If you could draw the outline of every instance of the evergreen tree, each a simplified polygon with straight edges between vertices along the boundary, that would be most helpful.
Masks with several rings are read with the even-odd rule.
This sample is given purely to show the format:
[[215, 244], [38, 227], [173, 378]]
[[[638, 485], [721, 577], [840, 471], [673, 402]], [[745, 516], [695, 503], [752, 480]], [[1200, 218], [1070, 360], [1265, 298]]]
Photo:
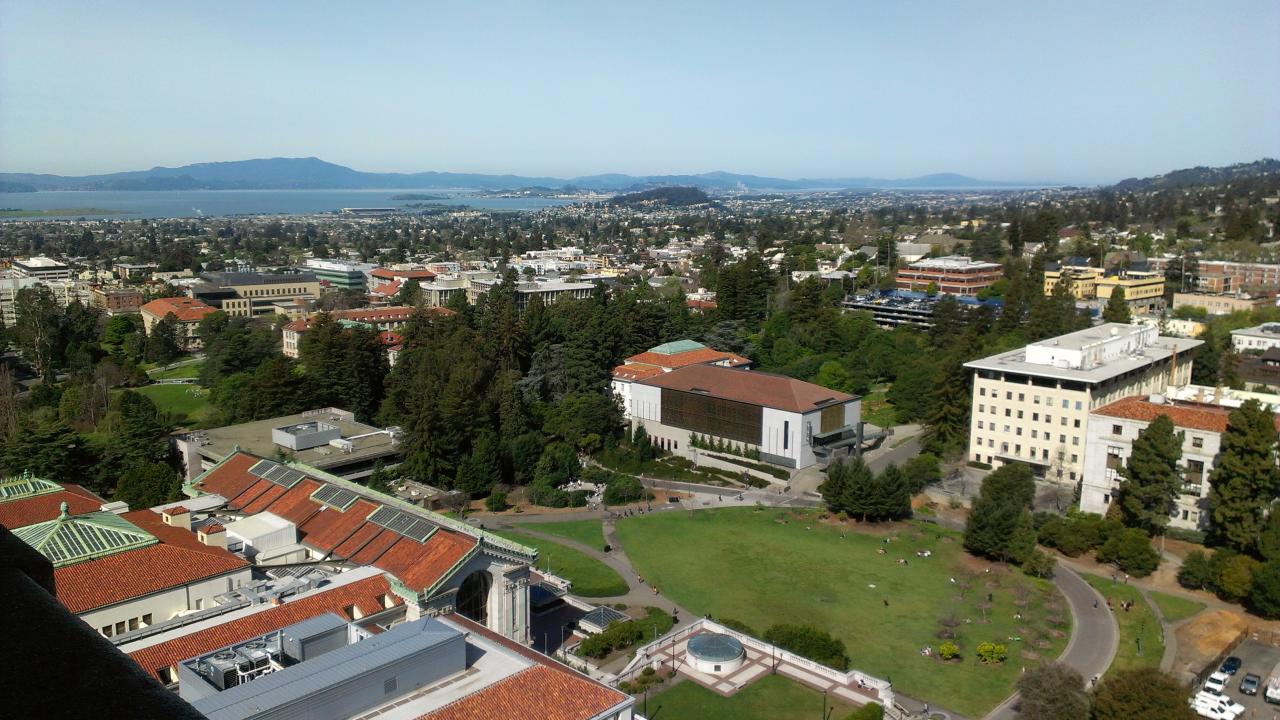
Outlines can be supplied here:
[[170, 363], [180, 355], [181, 351], [177, 338], [178, 330], [176, 316], [172, 313], [167, 313], [165, 317], [155, 323], [152, 327], [151, 333], [147, 336], [144, 356], [146, 361], [162, 365]]
[[995, 559], [1007, 561], [1015, 559], [1025, 548], [1017, 544], [1022, 541], [1030, 520], [1029, 509], [1035, 493], [1034, 477], [1027, 465], [1020, 463], [1006, 463], [984, 479], [980, 492], [967, 521], [964, 536], [964, 547], [971, 552]]
[[1211, 325], [1200, 337], [1204, 342], [1194, 352], [1194, 359], [1192, 367], [1192, 382], [1199, 385], [1216, 386], [1222, 382], [1221, 369], [1224, 352], [1224, 344], [1220, 333]]
[[422, 291], [419, 282], [415, 279], [410, 278], [404, 281], [401, 286], [394, 299], [394, 304], [400, 306], [417, 307], [422, 301]]
[[[4, 446], [2, 460], [7, 475], [14, 475], [26, 472], [58, 482], [69, 482], [86, 477], [85, 470], [94, 464], [94, 460], [83, 438], [65, 423], [55, 420], [38, 421], [28, 416], [18, 425], [18, 429]], [[93, 481], [90, 475], [92, 489], [102, 493], [109, 491], [114, 484], [114, 478], [107, 484]]]
[[1220, 457], [1210, 477], [1211, 541], [1242, 552], [1256, 551], [1269, 503], [1280, 491], [1280, 474], [1276, 460], [1276, 432], [1273, 416], [1262, 408], [1257, 401], [1252, 399], [1229, 414], [1227, 430], [1222, 435]]
[[476, 495], [488, 493], [492, 488], [502, 482], [502, 470], [497, 437], [491, 432], [486, 430], [479, 433], [473, 443], [471, 455], [468, 460], [471, 488], [458, 488]]
[[1017, 681], [1016, 687], [1020, 696], [1019, 714], [1025, 717], [1047, 720], [1089, 720], [1089, 695], [1084, 691], [1084, 682], [1078, 672], [1063, 663], [1052, 663], [1028, 669]]
[[876, 479], [873, 472], [861, 457], [853, 457], [844, 462], [846, 477], [845, 492], [841, 507], [852, 516], [856, 517], [865, 522], [876, 517], [878, 511], [876, 499]]
[[144, 462], [127, 466], [120, 476], [112, 499], [127, 503], [134, 510], [153, 507], [178, 498], [180, 483], [179, 475], [168, 465], [162, 462]]
[[948, 360], [942, 374], [940, 383], [935, 387], [932, 407], [925, 419], [927, 429], [923, 445], [931, 452], [940, 456], [964, 447], [968, 439], [972, 372], [965, 368], [961, 359], [957, 357]]
[[1094, 692], [1092, 712], [1093, 720], [1194, 720], [1198, 716], [1187, 705], [1187, 691], [1178, 680], [1154, 667], [1121, 670], [1107, 676]]
[[1124, 524], [1154, 534], [1160, 534], [1169, 521], [1169, 512], [1182, 486], [1182, 476], [1178, 463], [1181, 456], [1182, 434], [1176, 432], [1173, 424], [1167, 415], [1160, 415], [1141, 431], [1133, 443], [1130, 456], [1126, 464], [1120, 471], [1122, 478], [1116, 497]]
[[874, 479], [870, 498], [874, 511], [872, 518], [879, 521], [901, 519], [911, 516], [911, 490], [909, 480], [896, 464], [890, 464]]
[[1113, 290], [1109, 299], [1102, 312], [1103, 322], [1128, 324], [1132, 322], [1131, 312], [1125, 297], [1126, 293], [1122, 286], [1117, 286]]
[[1271, 619], [1280, 617], [1280, 560], [1272, 559], [1257, 568], [1252, 575], [1249, 598], [1251, 609], [1263, 617]]
[[828, 465], [826, 472], [827, 478], [818, 488], [828, 509], [833, 512], [848, 512], [845, 503], [849, 493], [849, 474], [847, 466], [844, 460], [838, 459]]

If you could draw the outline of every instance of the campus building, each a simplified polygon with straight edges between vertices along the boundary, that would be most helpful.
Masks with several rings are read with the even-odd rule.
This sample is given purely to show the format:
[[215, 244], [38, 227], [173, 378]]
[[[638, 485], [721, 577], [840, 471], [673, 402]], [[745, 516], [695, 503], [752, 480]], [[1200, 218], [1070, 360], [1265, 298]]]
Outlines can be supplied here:
[[124, 634], [215, 604], [217, 596], [243, 586], [251, 581], [249, 562], [218, 545], [215, 532], [201, 533], [191, 528], [189, 511], [180, 506], [130, 511], [123, 503], [107, 503], [84, 489], [25, 474], [0, 480], [0, 516], [18, 539], [51, 560], [57, 599], [68, 609], [106, 637]]
[[1068, 281], [1071, 296], [1079, 302], [1092, 303], [1100, 307], [1106, 303], [1117, 288], [1123, 289], [1126, 303], [1134, 314], [1157, 314], [1164, 309], [1164, 276], [1160, 273], [1151, 271], [1116, 269], [1108, 271], [1090, 266], [1064, 264], [1056, 267], [1046, 267], [1043, 282], [1043, 291], [1046, 296], [1052, 295], [1059, 282]]
[[316, 275], [310, 272], [282, 273], [232, 272], [208, 272], [201, 274], [201, 282], [194, 284], [191, 289], [191, 296], [232, 316], [255, 317], [279, 312], [294, 317], [320, 297], [321, 285]]
[[1028, 463], [1038, 476], [1060, 482], [1076, 483], [1082, 474], [1086, 443], [1086, 427], [1090, 411], [1125, 397], [1162, 392], [1167, 387], [1185, 385], [1190, 381], [1192, 358], [1189, 351], [1203, 343], [1198, 340], [1160, 336], [1157, 327], [1108, 323], [967, 363], [974, 372], [970, 436], [968, 451], [969, 460], [998, 466], [1010, 461]]
[[[1211, 520], [1208, 498], [1210, 489], [1209, 476], [1215, 465], [1221, 446], [1221, 438], [1226, 429], [1232, 407], [1208, 402], [1176, 401], [1164, 395], [1149, 395], [1124, 398], [1096, 409], [1089, 414], [1085, 460], [1080, 506], [1082, 511], [1104, 514], [1115, 497], [1121, 481], [1120, 470], [1126, 465], [1137, 437], [1152, 421], [1161, 416], [1168, 417], [1182, 436], [1182, 454], [1178, 463], [1182, 470], [1183, 480], [1179, 494], [1171, 510], [1170, 527], [1204, 531], [1209, 527]], [[1280, 417], [1276, 428], [1280, 432]]]
[[861, 441], [860, 402], [859, 398], [789, 377], [711, 364], [693, 364], [632, 381], [624, 414], [634, 425], [642, 425], [653, 442], [667, 450], [689, 456], [695, 453], [690, 441], [693, 434], [758, 452], [761, 460], [790, 468], [803, 468], [832, 457], [835, 451], [856, 446]]
[[285, 452], [291, 459], [346, 479], [362, 479], [371, 475], [378, 462], [388, 467], [398, 464], [403, 452], [398, 428], [380, 428], [357, 422], [351, 412], [336, 408], [322, 408], [297, 414], [190, 432], [175, 439], [174, 443], [186, 470], [186, 478], [193, 479], [241, 449], [267, 458]]
[[89, 289], [90, 302], [92, 306], [104, 311], [109, 316], [139, 312], [143, 304], [144, 297], [142, 292], [133, 288], [111, 288], [93, 287]]
[[1266, 307], [1274, 306], [1276, 298], [1273, 294], [1252, 294], [1240, 292], [1226, 294], [1206, 292], [1178, 292], [1173, 294], [1172, 307], [1176, 310], [1182, 307], [1201, 309], [1211, 315], [1229, 314], [1235, 312], [1249, 312]]
[[[1215, 261], [1201, 259], [1196, 262], [1196, 272], [1199, 276], [1226, 277], [1235, 289], [1270, 290], [1280, 289], [1280, 265], [1248, 262]], [[1151, 269], [1163, 273], [1171, 266], [1185, 270], [1185, 259], [1175, 258], [1150, 258], [1148, 262]]]
[[72, 268], [66, 263], [44, 256], [35, 256], [25, 259], [15, 259], [12, 263], [12, 267], [19, 275], [47, 282], [68, 281], [72, 279]]
[[988, 288], [1003, 277], [1003, 267], [998, 263], [977, 261], [965, 256], [947, 256], [936, 258], [919, 260], [898, 271], [895, 283], [899, 290], [924, 292], [934, 285], [940, 293], [963, 296], [977, 295], [979, 291]]
[[156, 323], [172, 314], [177, 322], [176, 337], [179, 347], [186, 352], [202, 348], [202, 340], [199, 336], [199, 323], [217, 309], [196, 299], [183, 297], [157, 299], [141, 306], [140, 310], [145, 334], [150, 335]]
[[[544, 305], [549, 306], [562, 298], [581, 299], [589, 298], [596, 286], [596, 282], [569, 282], [557, 280], [537, 280], [516, 283], [515, 301], [517, 312], [524, 312], [531, 298], [535, 296], [540, 297]], [[479, 298], [501, 283], [501, 278], [490, 279], [472, 278], [468, 290], [468, 301], [474, 305]]]
[[376, 265], [369, 263], [358, 263], [312, 258], [305, 261], [305, 270], [313, 275], [322, 283], [326, 283], [332, 288], [343, 290], [356, 290], [362, 292], [368, 291], [369, 285], [369, 278]]
[[[407, 306], [387, 306], [387, 307], [332, 311], [328, 314], [338, 322], [356, 324], [369, 327], [382, 332], [393, 332], [402, 330], [412, 316], [415, 308]], [[282, 352], [285, 356], [293, 358], [299, 357], [301, 338], [309, 329], [316, 316], [313, 314], [293, 320], [282, 328]], [[435, 313], [450, 313], [450, 311], [436, 308]]]
[[631, 384], [636, 381], [655, 376], [678, 368], [696, 364], [706, 364], [738, 368], [749, 368], [751, 363], [748, 358], [729, 352], [719, 351], [692, 340], [682, 340], [662, 344], [646, 351], [626, 358], [623, 365], [615, 367], [612, 373], [612, 389], [624, 408], [629, 404]]

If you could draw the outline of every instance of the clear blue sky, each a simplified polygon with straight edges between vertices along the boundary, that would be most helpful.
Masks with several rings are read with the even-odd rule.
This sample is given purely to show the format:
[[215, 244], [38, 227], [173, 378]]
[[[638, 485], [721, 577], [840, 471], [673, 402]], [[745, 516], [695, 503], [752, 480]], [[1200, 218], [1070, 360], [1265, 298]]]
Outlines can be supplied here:
[[1280, 3], [1275, 0], [1210, 2], [974, 2], [532, 2], [94, 2], [58, 0], [0, 1], [0, 170], [82, 174], [257, 157], [313, 155], [362, 170], [504, 172], [566, 176], [602, 172], [669, 173], [719, 170], [790, 177], [903, 176], [955, 171], [984, 179], [1101, 182], [1199, 164], [1224, 164], [1280, 155]]

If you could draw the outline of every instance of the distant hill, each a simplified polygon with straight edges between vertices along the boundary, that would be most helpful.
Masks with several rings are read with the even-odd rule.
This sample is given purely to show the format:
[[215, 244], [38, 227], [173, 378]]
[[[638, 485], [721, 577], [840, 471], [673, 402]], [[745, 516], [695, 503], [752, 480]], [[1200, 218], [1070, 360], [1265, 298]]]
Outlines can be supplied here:
[[710, 199], [707, 193], [695, 187], [677, 187], [664, 187], [633, 193], [616, 196], [610, 200], [610, 205], [640, 205], [650, 203], [675, 207], [710, 203]]
[[1123, 180], [1113, 186], [1115, 190], [1129, 192], [1142, 192], [1198, 186], [1223, 184], [1238, 179], [1280, 173], [1280, 160], [1272, 159], [1265, 159], [1254, 162], [1240, 163], [1223, 167], [1207, 167], [1201, 166], [1177, 170], [1164, 174], [1146, 178], [1131, 178]]
[[32, 185], [25, 183], [4, 181], [0, 183], [0, 193], [25, 193], [36, 192], [37, 188]]
[[633, 192], [659, 187], [695, 187], [703, 190], [736, 191], [824, 189], [991, 188], [1024, 186], [1029, 184], [987, 181], [954, 174], [940, 174], [904, 179], [882, 179], [862, 177], [793, 180], [718, 171], [693, 175], [648, 175], [603, 174], [565, 179], [561, 178], [438, 172], [402, 173], [366, 173], [311, 157], [301, 158], [276, 158], [192, 164], [176, 168], [156, 167], [146, 170], [74, 177], [31, 173], [0, 173], [0, 182], [13, 186], [24, 186], [39, 190], [180, 190], [203, 189], [406, 189], [465, 188], [483, 190], [508, 190], [533, 187], [583, 190], [601, 192]]

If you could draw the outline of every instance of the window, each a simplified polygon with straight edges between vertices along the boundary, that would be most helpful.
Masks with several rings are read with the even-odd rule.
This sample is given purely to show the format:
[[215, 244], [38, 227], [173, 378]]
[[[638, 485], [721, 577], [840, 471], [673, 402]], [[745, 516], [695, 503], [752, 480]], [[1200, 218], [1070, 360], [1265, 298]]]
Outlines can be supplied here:
[[1075, 405], [1074, 406], [1076, 411], [1082, 410], [1082, 401], [1075, 401]]
[[985, 412], [985, 406], [984, 404], [980, 404], [978, 410], [981, 414], [981, 412]]
[[203, 598], [197, 598], [195, 604], [195, 610], [203, 610], [204, 602]]
[[1071, 461], [1073, 464], [1078, 463], [1078, 455], [1072, 453], [1071, 457]]
[[1192, 447], [1198, 449], [1203, 448], [1203, 438], [1192, 436]]
[[1045, 422], [1048, 424], [1052, 424], [1052, 416], [1047, 414], [1045, 416]]
[[1033, 398], [1033, 404], [1039, 405], [1041, 401], [1039, 395], [1034, 395]]
[[1111, 430], [1111, 434], [1118, 436], [1122, 436], [1122, 426], [1120, 425], [1113, 424]]
[[784, 421], [783, 436], [783, 449], [785, 450], [789, 449], [789, 421]]
[[1069, 405], [1069, 404], [1068, 400], [1064, 399], [1062, 400], [1061, 401], [1061, 407], [1064, 409], [1068, 409]]
[[128, 620], [128, 629], [131, 631], [137, 630], [139, 627], [139, 618], [132, 618]]
[[1067, 443], [1066, 442], [1066, 436], [1061, 434], [1059, 436], [1059, 442], [1063, 444]]
[[113, 628], [110, 624], [101, 628], [101, 632], [104, 636], [109, 638], [113, 636]]
[[976, 425], [979, 430], [983, 429], [984, 425], [984, 421], [980, 420], [978, 420]]
[[1038, 431], [1032, 428], [1031, 433], [1031, 437], [1034, 439], [1038, 437]]
[[115, 623], [114, 631], [116, 635], [123, 634], [126, 630], [126, 623], [123, 621]]
[[1012, 397], [1012, 392], [1007, 390], [1006, 395], [1006, 399], [1011, 401]]
[[1081, 422], [1078, 418], [1073, 421], [1073, 425], [1076, 429], [1081, 427]]
[[1021, 445], [1016, 443], [1015, 448], [1015, 454], [1020, 456], [1021, 452]]
[[1025, 400], [1025, 394], [1023, 393], [1019, 393], [1018, 396], [1018, 401], [1020, 402], [1024, 402]]
[[1066, 427], [1068, 418], [1064, 416], [1060, 418], [1060, 425]]
[[982, 387], [979, 392], [980, 396], [986, 396], [986, 388]]
[[1033, 421], [1039, 421], [1040, 418], [1039, 413], [1033, 413]]
[[1017, 417], [1018, 419], [1022, 419], [1025, 413], [1021, 410], [1020, 409], [1017, 413]]
[[1015, 433], [1018, 437], [1022, 435], [1022, 428], [1023, 427], [1019, 426], [1015, 428]]
[[144, 626], [150, 626], [153, 622], [151, 612], [142, 616], [142, 622]]
[[1078, 446], [1079, 444], [1079, 437], [1077, 436], [1072, 436], [1072, 445], [1074, 446]]
[[1004, 413], [1006, 417], [1010, 417], [1011, 415], [1011, 409], [1009, 408], [1005, 408], [1005, 412]]

